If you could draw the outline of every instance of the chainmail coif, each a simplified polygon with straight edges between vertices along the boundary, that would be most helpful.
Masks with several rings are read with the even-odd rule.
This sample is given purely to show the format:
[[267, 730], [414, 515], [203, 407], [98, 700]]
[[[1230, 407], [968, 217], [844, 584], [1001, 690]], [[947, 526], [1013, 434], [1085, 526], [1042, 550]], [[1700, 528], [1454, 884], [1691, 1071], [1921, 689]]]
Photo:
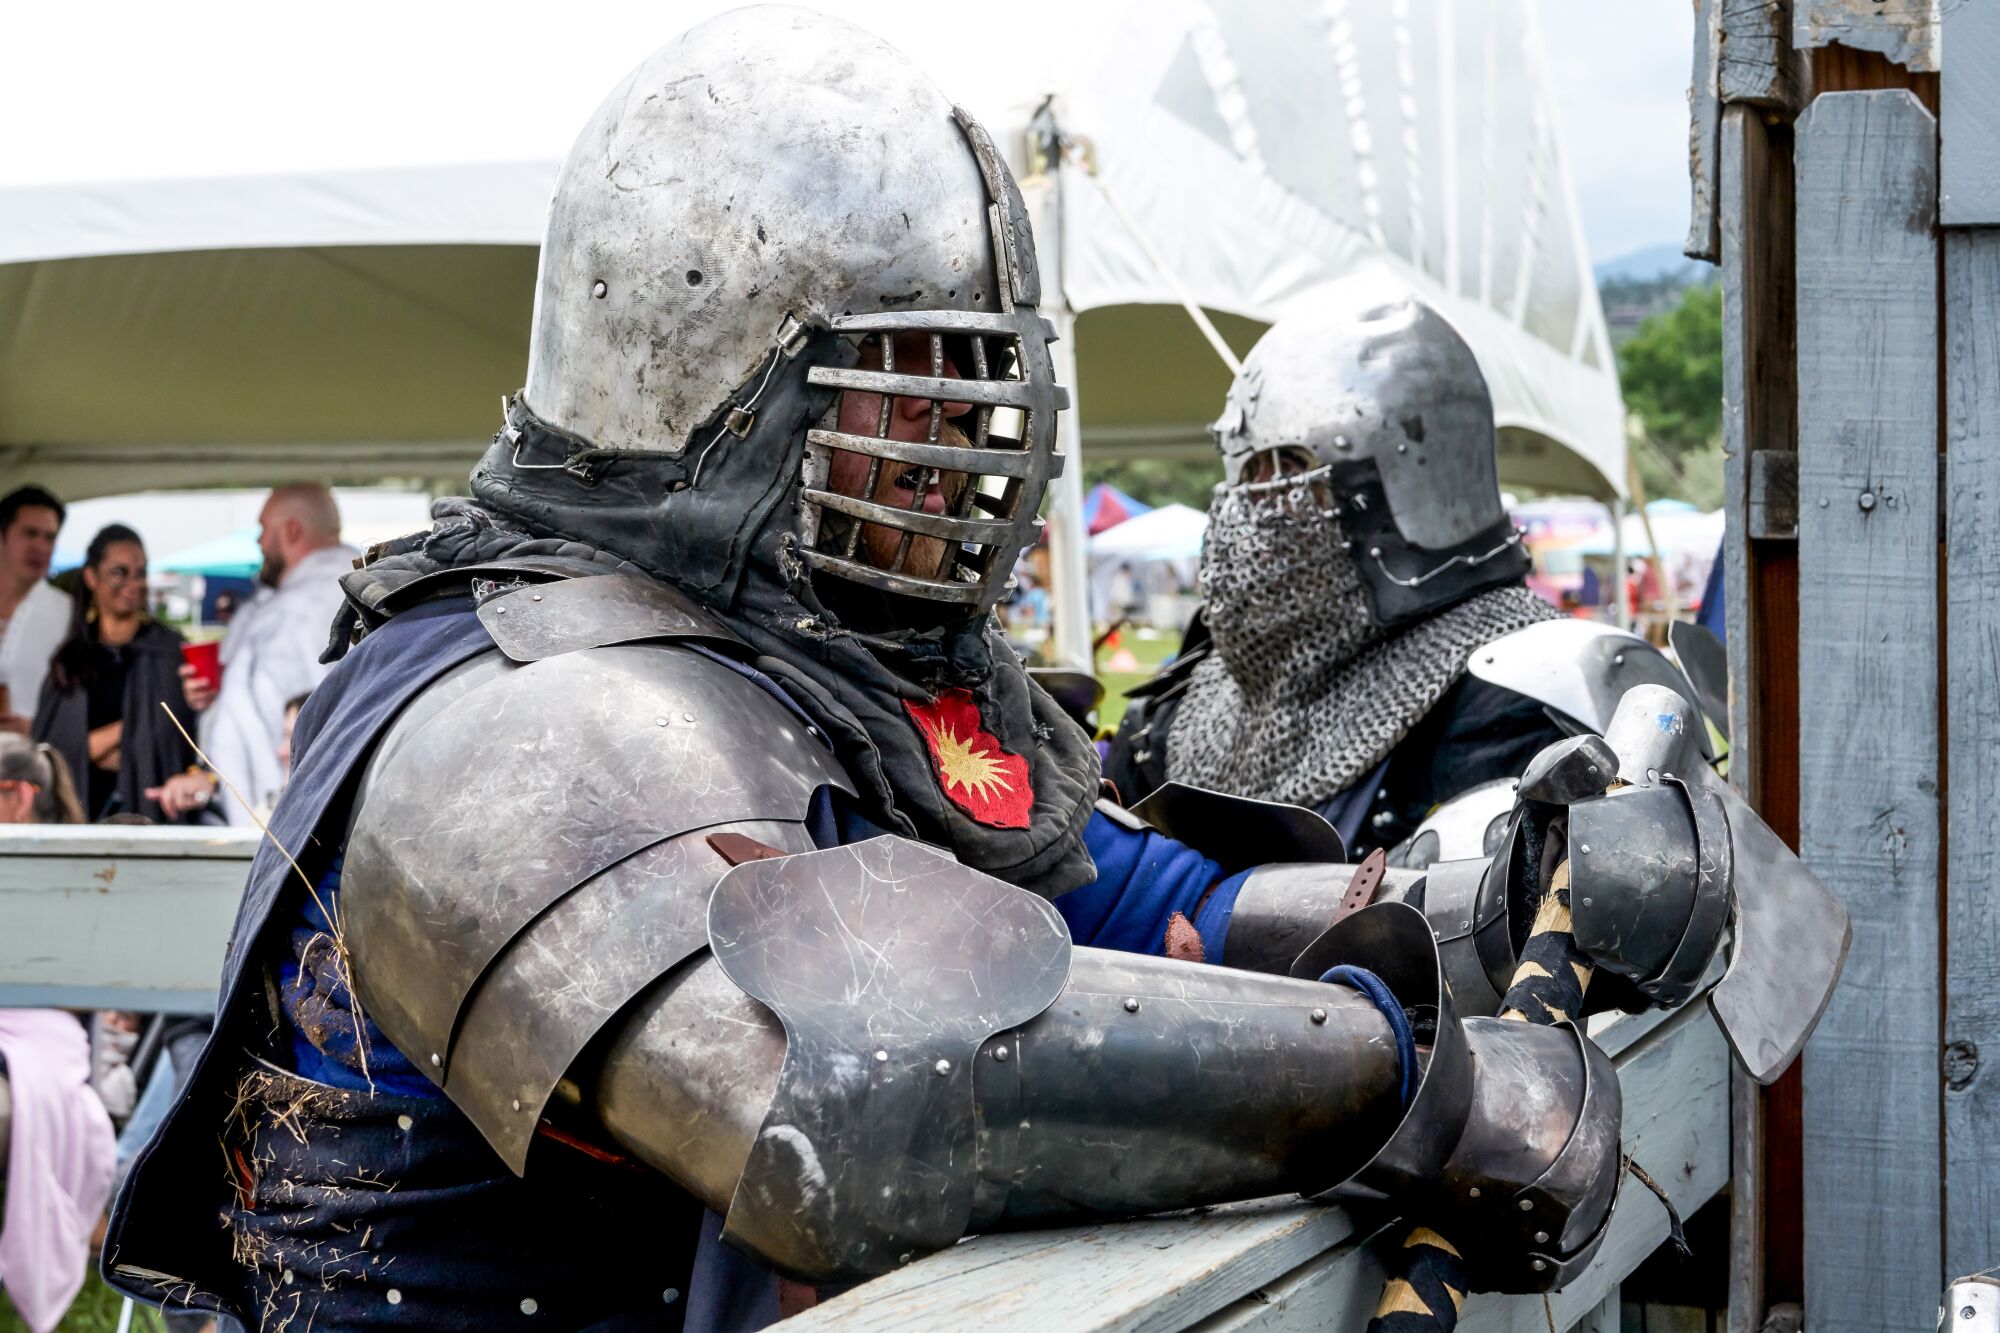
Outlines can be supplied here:
[[1347, 550], [1337, 514], [1322, 510], [1300, 489], [1279, 502], [1267, 486], [1218, 486], [1201, 560], [1201, 584], [1215, 652], [1196, 666], [1169, 736], [1168, 771], [1172, 780], [1240, 795], [1317, 807], [1371, 771], [1457, 680], [1474, 648], [1506, 633], [1558, 615], [1547, 603], [1521, 586], [1489, 590], [1400, 629], [1382, 630], [1371, 618], [1359, 571]]

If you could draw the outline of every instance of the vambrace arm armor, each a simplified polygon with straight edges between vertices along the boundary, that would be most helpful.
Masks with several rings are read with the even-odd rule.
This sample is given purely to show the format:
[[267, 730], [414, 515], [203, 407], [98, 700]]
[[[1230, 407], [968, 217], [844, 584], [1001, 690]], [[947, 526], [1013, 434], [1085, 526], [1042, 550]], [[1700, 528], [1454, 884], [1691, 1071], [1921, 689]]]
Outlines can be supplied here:
[[[687, 964], [629, 1014], [591, 1073], [597, 1114], [611, 1137], [725, 1215], [725, 1236], [799, 1279], [831, 1282], [871, 1276], [976, 1232], [1151, 1212], [1280, 1194], [1397, 1200], [1495, 1237], [1476, 1280], [1483, 1289], [1541, 1290], [1586, 1262], [1602, 1237], [1618, 1179], [1619, 1100], [1612, 1066], [1578, 1031], [1456, 1018], [1422, 917], [1395, 903], [1354, 915], [1315, 940], [1296, 977], [1270, 976], [1073, 946], [1046, 902], [901, 838], [740, 865], [719, 883], [708, 913], [712, 953]], [[1358, 991], [1316, 980], [1341, 964], [1376, 970], [1419, 1035], [1418, 1069], [1405, 1071], [1386, 1015]]]
[[[1276, 816], [1247, 836], [1248, 820], [1219, 817], [1238, 799], [1188, 788], [1174, 789], [1172, 834], [1226, 865], [1254, 846], [1264, 854], [1237, 894], [1221, 961], [1231, 967], [1284, 972], [1317, 931], [1372, 902], [1399, 901], [1419, 908], [1428, 920], [1456, 1003], [1464, 1014], [1494, 1014], [1515, 970], [1536, 907], [1561, 864], [1569, 863], [1577, 945], [1603, 973], [1592, 994], [1626, 1009], [1675, 1008], [1698, 992], [1728, 938], [1734, 941], [1710, 1000], [1726, 1036], [1748, 1072], [1767, 1084], [1795, 1059], [1831, 997], [1852, 934], [1844, 907], [1705, 761], [1701, 714], [1673, 689], [1647, 682], [1630, 688], [1610, 713], [1604, 736], [1580, 735], [1548, 747], [1532, 761], [1513, 793], [1512, 811], [1495, 818], [1494, 792], [1479, 788], [1463, 795], [1469, 817], [1461, 818], [1446, 804], [1426, 823], [1445, 830], [1461, 857], [1413, 869], [1287, 854], [1301, 844], [1270, 835]], [[1213, 806], [1205, 822], [1184, 812]], [[1472, 857], [1470, 844], [1490, 846], [1490, 854]]]

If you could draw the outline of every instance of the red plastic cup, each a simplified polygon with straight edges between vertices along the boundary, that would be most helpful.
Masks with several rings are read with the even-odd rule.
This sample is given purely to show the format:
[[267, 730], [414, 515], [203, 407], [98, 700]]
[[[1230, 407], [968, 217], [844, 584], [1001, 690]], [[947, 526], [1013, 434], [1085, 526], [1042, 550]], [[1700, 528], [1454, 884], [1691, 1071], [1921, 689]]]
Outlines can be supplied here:
[[193, 668], [195, 675], [212, 689], [220, 689], [222, 669], [219, 657], [220, 646], [219, 641], [197, 643], [184, 643], [181, 648], [182, 655], [186, 663]]

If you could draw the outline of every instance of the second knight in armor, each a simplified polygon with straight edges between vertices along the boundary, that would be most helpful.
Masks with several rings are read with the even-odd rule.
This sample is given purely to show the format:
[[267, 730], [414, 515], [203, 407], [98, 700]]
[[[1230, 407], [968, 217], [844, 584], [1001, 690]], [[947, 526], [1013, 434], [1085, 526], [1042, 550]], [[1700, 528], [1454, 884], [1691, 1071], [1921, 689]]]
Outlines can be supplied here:
[[1670, 679], [1671, 667], [1641, 640], [1611, 629], [1567, 622], [1523, 585], [1530, 561], [1500, 501], [1492, 398], [1470, 346], [1436, 310], [1384, 275], [1365, 273], [1333, 285], [1310, 312], [1273, 325], [1248, 356], [1213, 429], [1226, 472], [1214, 498], [1200, 572], [1204, 601], [1179, 660], [1137, 692], [1105, 767], [1124, 800], [1136, 802], [1167, 781], [1309, 807], [1327, 816], [1354, 850], [1392, 846], [1411, 836], [1436, 806], [1483, 784], [1496, 784], [1469, 845], [1446, 846], [1447, 857], [1491, 850], [1478, 835], [1512, 802], [1506, 788], [1537, 752], [1572, 729], [1603, 730], [1615, 691], [1581, 709], [1539, 669], [1609, 635], [1656, 667], [1644, 680]]

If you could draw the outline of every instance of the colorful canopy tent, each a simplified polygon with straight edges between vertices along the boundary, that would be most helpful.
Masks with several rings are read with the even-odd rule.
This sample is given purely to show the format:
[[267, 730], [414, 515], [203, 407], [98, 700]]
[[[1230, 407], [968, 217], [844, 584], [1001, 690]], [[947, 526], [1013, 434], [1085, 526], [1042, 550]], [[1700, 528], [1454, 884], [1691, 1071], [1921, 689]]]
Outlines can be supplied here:
[[[883, 30], [964, 98], [1014, 160], [1031, 203], [1061, 373], [1075, 393], [1065, 443], [1095, 455], [1200, 453], [1231, 373], [1183, 307], [1204, 307], [1235, 356], [1271, 321], [1310, 305], [1324, 282], [1363, 267], [1385, 266], [1441, 305], [1473, 344], [1495, 395], [1503, 480], [1615, 500], [1623, 494], [1624, 424], [1604, 326], [1576, 218], [1537, 34], [1535, 1], [1165, 0], [1103, 7], [1025, 0], [1005, 25], [980, 31], [980, 60], [967, 61], [964, 29], [914, 5]], [[0, 439], [0, 488], [31, 476], [72, 498], [152, 487], [258, 484], [300, 476], [458, 483], [497, 425], [499, 397], [522, 384], [536, 259], [553, 161], [0, 190]], [[1058, 541], [1058, 647], [1083, 660], [1082, 541]], [[1080, 459], [1051, 500], [1058, 535], [1083, 531]], [[650, 17], [659, 36], [734, 4], [698, 0]], [[435, 77], [461, 80], [464, 106], [488, 97], [489, 69], [455, 70], [442, 52]], [[540, 30], [537, 44], [604, 45], [590, 24]], [[50, 114], [36, 133], [61, 134], [64, 117]]]
[[1115, 487], [1100, 482], [1091, 488], [1084, 498], [1082, 513], [1085, 530], [1093, 538], [1111, 528], [1123, 523], [1132, 518], [1151, 512], [1152, 507], [1137, 500]]
[[153, 568], [158, 572], [216, 577], [250, 578], [256, 576], [262, 565], [262, 554], [255, 529], [236, 532], [204, 542], [152, 561]]
[[1132, 519], [1090, 539], [1089, 552], [1093, 561], [1120, 559], [1130, 561], [1191, 560], [1199, 556], [1208, 521], [1206, 513], [1173, 502]]

